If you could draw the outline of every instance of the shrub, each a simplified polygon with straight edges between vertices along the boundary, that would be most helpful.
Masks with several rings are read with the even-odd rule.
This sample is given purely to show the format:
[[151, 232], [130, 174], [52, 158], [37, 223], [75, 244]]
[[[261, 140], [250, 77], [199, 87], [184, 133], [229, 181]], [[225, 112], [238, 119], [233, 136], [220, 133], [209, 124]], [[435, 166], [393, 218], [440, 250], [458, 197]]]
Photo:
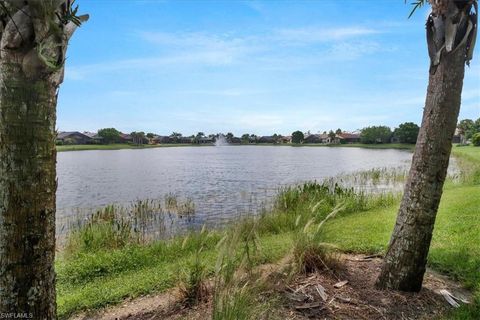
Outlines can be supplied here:
[[256, 257], [258, 250], [256, 223], [252, 218], [241, 222], [227, 232], [217, 245], [217, 248], [219, 253], [215, 269], [215, 281], [212, 317], [213, 320], [237, 320], [262, 319], [261, 313], [266, 310], [265, 305], [257, 299], [260, 292], [259, 287], [260, 283], [252, 271], [253, 261]]
[[474, 146], [480, 146], [480, 133], [475, 133], [477, 134], [474, 134], [472, 138], [472, 142]]
[[407, 123], [400, 124], [398, 128], [396, 128], [394, 132], [394, 136], [400, 141], [398, 142], [405, 143], [414, 144], [416, 143], [418, 134], [420, 129], [418, 125], [414, 123], [410, 122], [405, 122]]
[[[207, 272], [205, 264], [202, 261], [201, 255], [206, 246], [206, 242], [208, 237], [208, 233], [204, 227], [199, 235], [194, 239], [193, 244], [196, 246], [195, 255], [193, 262], [188, 263], [186, 269], [183, 273], [183, 278], [180, 282], [180, 291], [183, 296], [186, 305], [190, 307], [198, 303], [207, 301], [209, 292], [207, 282]], [[187, 244], [190, 238], [186, 237], [182, 245], [182, 250]]]
[[[341, 265], [338, 253], [335, 247], [330, 244], [320, 242], [320, 232], [323, 225], [326, 221], [332, 218], [339, 212], [343, 210], [346, 207], [343, 205], [339, 205], [318, 224], [315, 223], [314, 217], [304, 224], [302, 228], [297, 229], [294, 233], [293, 250], [293, 269], [294, 273], [306, 274], [326, 269], [334, 272], [340, 269]], [[301, 221], [300, 216], [298, 217], [297, 222]]]
[[292, 133], [292, 143], [297, 144], [302, 143], [304, 139], [304, 135], [303, 132], [299, 131], [296, 131]]
[[361, 134], [360, 138], [362, 143], [368, 144], [383, 143], [389, 143], [392, 135], [392, 132], [390, 128], [386, 126], [373, 126], [371, 127], [367, 127], [361, 130]]

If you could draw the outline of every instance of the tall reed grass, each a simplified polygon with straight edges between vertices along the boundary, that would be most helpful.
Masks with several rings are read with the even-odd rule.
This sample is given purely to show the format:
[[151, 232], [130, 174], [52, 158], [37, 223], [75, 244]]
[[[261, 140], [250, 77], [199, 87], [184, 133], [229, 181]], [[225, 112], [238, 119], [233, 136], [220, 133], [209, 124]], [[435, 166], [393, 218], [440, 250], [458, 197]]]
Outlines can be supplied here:
[[159, 200], [139, 200], [127, 206], [117, 205], [110, 205], [97, 210], [92, 214], [82, 219], [83, 215], [79, 215], [69, 226], [69, 231], [65, 242], [64, 253], [69, 254], [83, 252], [92, 252], [104, 249], [117, 249], [134, 244], [146, 244], [154, 240], [164, 239], [168, 237], [170, 231], [168, 228], [176, 217], [189, 219], [195, 215], [195, 205], [191, 199], [187, 199], [183, 201], [169, 194], [163, 201]]

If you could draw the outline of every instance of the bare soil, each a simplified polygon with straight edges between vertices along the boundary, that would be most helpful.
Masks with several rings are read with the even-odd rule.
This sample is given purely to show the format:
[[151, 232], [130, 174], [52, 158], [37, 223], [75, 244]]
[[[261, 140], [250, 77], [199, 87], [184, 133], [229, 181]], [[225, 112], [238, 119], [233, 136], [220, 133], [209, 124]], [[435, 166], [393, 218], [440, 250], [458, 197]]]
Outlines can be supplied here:
[[[272, 319], [290, 319], [294, 320], [315, 319], [434, 319], [444, 314], [453, 308], [439, 292], [443, 289], [447, 290], [456, 297], [469, 301], [472, 299], [471, 293], [459, 284], [441, 275], [429, 270], [426, 274], [422, 290], [418, 293], [407, 293], [375, 289], [374, 283], [380, 271], [382, 259], [355, 255], [343, 255], [342, 260], [342, 269], [334, 273], [328, 270], [307, 275], [300, 275], [286, 283], [286, 277], [281, 273], [282, 265], [270, 265], [261, 267], [261, 271], [271, 284], [271, 292], [280, 297], [280, 303]], [[185, 307], [178, 289], [172, 290], [158, 295], [144, 297], [129, 301], [125, 301], [122, 305], [112, 307], [93, 313], [77, 315], [74, 320], [98, 319], [107, 320], [166, 320], [189, 319], [193, 320], [210, 319], [212, 307], [211, 299], [207, 302], [191, 308]]]

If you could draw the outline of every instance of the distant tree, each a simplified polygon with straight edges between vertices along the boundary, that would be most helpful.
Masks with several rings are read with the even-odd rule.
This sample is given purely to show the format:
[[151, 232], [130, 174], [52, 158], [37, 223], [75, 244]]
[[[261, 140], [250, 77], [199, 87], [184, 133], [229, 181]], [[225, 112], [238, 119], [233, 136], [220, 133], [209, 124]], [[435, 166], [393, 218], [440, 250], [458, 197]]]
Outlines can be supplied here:
[[416, 143], [418, 134], [420, 129], [419, 126], [412, 122], [405, 122], [407, 123], [400, 124], [398, 128], [396, 128], [393, 135], [402, 143], [414, 144]]
[[147, 133], [146, 136], [147, 138], [152, 139], [156, 136], [155, 135], [154, 133]]
[[342, 130], [339, 128], [334, 132], [338, 135], [342, 134]]
[[133, 132], [130, 134], [132, 138], [134, 144], [139, 145], [141, 145], [147, 142], [146, 139], [145, 133], [143, 132]]
[[471, 119], [465, 119], [460, 121], [457, 127], [465, 137], [467, 140], [471, 138], [475, 132], [475, 122]]
[[230, 132], [228, 132], [225, 137], [227, 138], [225, 139], [229, 142], [231, 142], [234, 137], [234, 134]]
[[257, 143], [258, 138], [257, 135], [253, 134], [251, 134], [250, 137], [250, 141], [254, 141], [252, 142]]
[[117, 130], [114, 128], [106, 128], [98, 130], [98, 136], [100, 136], [106, 144], [117, 143], [120, 141], [120, 137], [121, 133]]
[[472, 142], [474, 146], [480, 146], [480, 133], [475, 133], [472, 138]]
[[243, 143], [249, 143], [250, 141], [250, 134], [246, 133], [247, 134], [243, 134], [241, 137], [242, 144]]
[[361, 130], [361, 134], [360, 136], [361, 142], [366, 144], [383, 143], [389, 143], [392, 135], [392, 132], [390, 128], [386, 126], [370, 126], [372, 127], [367, 127]]
[[335, 139], [336, 135], [334, 131], [333, 133], [333, 130], [330, 130], [328, 134], [328, 135], [331, 140]]
[[300, 131], [296, 131], [292, 133], [292, 143], [298, 144], [303, 142], [304, 138], [304, 136], [303, 132]]
[[173, 141], [174, 143], [178, 143], [180, 139], [181, 139], [183, 135], [182, 134], [177, 132], [173, 132], [170, 136], [170, 137]]
[[197, 144], [198, 144], [202, 141], [200, 140], [205, 137], [205, 133], [203, 132], [199, 132], [194, 136], [192, 136], [193, 142]]
[[273, 137], [273, 142], [276, 144], [280, 143], [282, 138], [284, 137], [280, 134], [275, 133], [272, 137]]

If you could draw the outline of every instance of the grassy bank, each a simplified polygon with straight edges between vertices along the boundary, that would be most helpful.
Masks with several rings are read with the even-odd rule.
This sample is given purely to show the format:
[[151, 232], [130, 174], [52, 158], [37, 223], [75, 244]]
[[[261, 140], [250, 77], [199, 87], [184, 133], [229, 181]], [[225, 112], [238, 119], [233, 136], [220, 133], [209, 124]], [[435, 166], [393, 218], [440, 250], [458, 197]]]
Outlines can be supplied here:
[[300, 147], [298, 146], [307, 147], [323, 147], [340, 148], [342, 147], [353, 148], [380, 149], [393, 149], [408, 150], [412, 150], [414, 149], [414, 145], [410, 144], [392, 143], [386, 144], [367, 144], [357, 143], [353, 143], [351, 144], [309, 144], [293, 145], [291, 146], [295, 146]]
[[[150, 145], [146, 145], [116, 144], [111, 144], [107, 145], [60, 145], [56, 147], [58, 152], [73, 151], [98, 150], [111, 150], [134, 149], [162, 148], [163, 147], [188, 147], [211, 146], [213, 145], [181, 144], [168, 144]], [[408, 144], [341, 144], [337, 145], [315, 144], [301, 144], [297, 145], [293, 144], [247, 144], [250, 146], [271, 146], [294, 147], [352, 147], [372, 149], [390, 149], [413, 150], [414, 145]], [[241, 144], [231, 146], [246, 146]]]
[[[147, 245], [127, 243], [114, 250], [100, 246], [91, 247], [79, 245], [68, 254], [61, 255], [56, 262], [58, 277], [58, 310], [60, 318], [65, 318], [72, 313], [118, 303], [126, 298], [154, 292], [161, 292], [180, 283], [182, 279], [179, 270], [187, 270], [200, 261], [207, 276], [214, 274], [219, 257], [219, 246], [224, 245], [226, 234], [240, 233], [238, 244], [230, 253], [234, 258], [246, 252], [252, 265], [257, 265], [278, 260], [290, 252], [299, 234], [308, 225], [317, 225], [335, 208], [342, 207], [337, 216], [325, 224], [323, 239], [338, 246], [343, 250], [351, 252], [376, 253], [384, 252], [392, 230], [400, 198], [394, 195], [379, 195], [375, 196], [356, 193], [350, 190], [312, 183], [286, 189], [279, 194], [273, 211], [264, 214], [257, 219], [248, 219], [224, 230], [199, 233]], [[477, 302], [472, 306], [463, 308], [451, 316], [457, 319], [470, 319], [480, 315], [480, 246], [480, 221], [478, 217], [480, 205], [480, 187], [473, 171], [460, 183], [451, 183], [446, 187], [440, 208], [429, 258], [429, 265], [438, 270], [452, 275], [476, 292]], [[454, 147], [454, 154], [461, 159], [459, 164], [466, 170], [477, 170], [480, 165], [480, 148], [466, 147]], [[88, 242], [88, 237], [76, 237], [77, 243]], [[253, 233], [255, 246], [249, 241]]]

